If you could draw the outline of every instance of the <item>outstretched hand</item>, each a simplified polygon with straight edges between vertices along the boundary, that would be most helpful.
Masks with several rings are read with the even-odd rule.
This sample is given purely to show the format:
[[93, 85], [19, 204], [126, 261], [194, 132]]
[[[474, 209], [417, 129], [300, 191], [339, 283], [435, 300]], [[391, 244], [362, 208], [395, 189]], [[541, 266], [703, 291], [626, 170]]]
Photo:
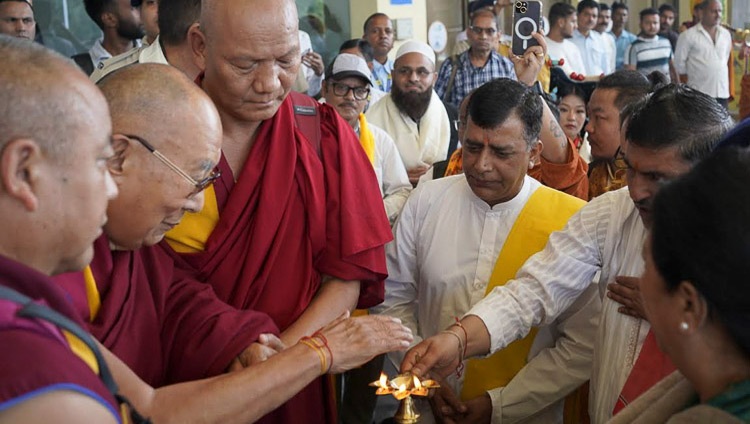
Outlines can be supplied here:
[[539, 45], [532, 46], [526, 49], [522, 56], [518, 56], [512, 55], [510, 59], [513, 63], [518, 81], [528, 86], [533, 85], [537, 80], [539, 72], [544, 64], [545, 56], [547, 53], [547, 46], [542, 32], [535, 32], [530, 35], [536, 40]]
[[397, 350], [404, 350], [412, 343], [413, 337], [411, 330], [403, 325], [399, 319], [383, 315], [372, 315], [350, 318], [347, 312], [319, 331], [326, 339], [332, 355], [330, 373], [340, 373], [359, 366], [378, 355]]
[[459, 346], [457, 338], [447, 333], [438, 333], [438, 334], [422, 341], [407, 352], [401, 366], [401, 372], [411, 372], [421, 378], [429, 372], [434, 374], [440, 378], [447, 376], [458, 368], [460, 359]]

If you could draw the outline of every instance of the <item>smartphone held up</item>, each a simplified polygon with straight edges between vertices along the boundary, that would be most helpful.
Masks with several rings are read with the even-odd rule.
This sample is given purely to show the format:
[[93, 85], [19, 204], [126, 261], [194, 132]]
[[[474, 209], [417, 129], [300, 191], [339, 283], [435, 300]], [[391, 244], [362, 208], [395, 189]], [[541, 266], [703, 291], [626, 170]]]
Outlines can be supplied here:
[[531, 0], [518, 0], [514, 3], [513, 16], [513, 20], [512, 43], [511, 50], [514, 55], [521, 56], [529, 47], [539, 45], [537, 41], [532, 36], [533, 32], [538, 32], [542, 27], [542, 5], [541, 1]]

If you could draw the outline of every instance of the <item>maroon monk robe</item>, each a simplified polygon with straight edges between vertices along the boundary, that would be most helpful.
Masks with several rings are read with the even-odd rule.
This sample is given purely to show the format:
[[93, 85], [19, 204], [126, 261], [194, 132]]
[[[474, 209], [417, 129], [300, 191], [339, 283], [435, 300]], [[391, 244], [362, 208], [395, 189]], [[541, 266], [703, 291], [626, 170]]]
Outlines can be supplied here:
[[[58, 328], [46, 321], [16, 317], [16, 312], [21, 306], [0, 298], [0, 411], [12, 406], [23, 396], [26, 401], [58, 389], [84, 394], [107, 408], [119, 420], [119, 405], [101, 380], [87, 364], [70, 350], [69, 345]], [[48, 277], [22, 264], [0, 256], [0, 284], [27, 296], [65, 316], [85, 329], [85, 325], [66, 298], [65, 293]]]
[[[213, 286], [220, 298], [237, 307], [249, 308], [268, 313], [282, 331], [298, 319], [310, 303], [320, 286], [321, 274], [361, 281], [360, 308], [373, 306], [383, 300], [383, 280], [387, 274], [383, 247], [392, 237], [374, 172], [351, 127], [327, 104], [318, 107], [321, 125], [320, 153], [296, 126], [293, 108], [295, 94], [291, 94], [282, 104], [274, 117], [261, 124], [246, 162], [235, 184], [226, 159], [219, 162], [222, 178], [214, 184], [220, 215], [218, 224], [207, 241], [205, 252], [179, 255], [207, 282]], [[329, 407], [324, 415], [321, 407], [330, 405], [322, 389], [323, 379], [319, 379], [286, 404], [266, 417], [264, 422], [288, 423], [299, 422], [333, 422], [333, 412]]]
[[[130, 367], [141, 378], [154, 387], [213, 376], [224, 372], [232, 360], [263, 333], [278, 333], [277, 328], [266, 314], [250, 311], [240, 311], [220, 301], [210, 287], [193, 279], [184, 271], [175, 269], [171, 258], [158, 247], [147, 247], [134, 251], [111, 251], [107, 237], [103, 235], [94, 244], [95, 252], [91, 267], [101, 299], [101, 307], [94, 320], [87, 327], [97, 339]], [[56, 281], [69, 293], [79, 313], [89, 322], [89, 309], [82, 273], [70, 273], [55, 277]]]

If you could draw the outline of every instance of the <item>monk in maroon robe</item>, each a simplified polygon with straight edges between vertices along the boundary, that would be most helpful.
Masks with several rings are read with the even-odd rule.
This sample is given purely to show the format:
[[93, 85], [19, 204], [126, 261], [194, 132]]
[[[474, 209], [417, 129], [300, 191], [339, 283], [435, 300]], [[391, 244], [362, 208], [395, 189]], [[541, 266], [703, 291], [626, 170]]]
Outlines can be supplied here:
[[0, 383], [0, 422], [80, 422], [115, 423], [121, 420], [118, 403], [98, 375], [97, 363], [85, 361], [92, 358], [92, 351], [82, 344], [77, 350], [71, 348], [75, 336], [47, 319], [33, 318], [28, 315], [36, 309], [55, 313], [79, 329], [82, 323], [62, 291], [48, 276], [83, 268], [92, 257], [91, 243], [99, 235], [106, 216], [107, 201], [118, 191], [103, 165], [111, 150], [108, 140], [111, 126], [105, 100], [92, 83], [69, 61], [37, 44], [8, 37], [0, 37], [0, 57], [4, 58], [0, 72], [0, 234]]
[[[200, 214], [188, 214], [178, 228], [166, 236], [189, 268], [213, 286], [219, 297], [234, 306], [269, 313], [281, 330], [281, 340], [290, 345], [349, 308], [367, 308], [381, 301], [386, 270], [383, 245], [392, 238], [374, 172], [353, 131], [328, 105], [319, 106], [303, 96], [288, 95], [300, 64], [296, 6], [291, 0], [220, 0], [203, 5], [200, 28], [191, 30], [196, 59], [204, 73], [199, 83], [218, 107], [224, 129], [220, 178], [206, 194], [206, 204]], [[318, 381], [267, 418], [269, 422], [335, 422], [323, 381]]]
[[[57, 277], [58, 282], [68, 291], [80, 313], [89, 323], [90, 332], [150, 385], [157, 386], [209, 377], [225, 372], [230, 364], [264, 333], [278, 333], [277, 328], [266, 314], [235, 309], [218, 299], [210, 286], [199, 282], [186, 272], [175, 269], [171, 258], [158, 247], [153, 247], [186, 211], [201, 209], [202, 194], [186, 179], [160, 161], [142, 142], [147, 144], [189, 175], [199, 176], [211, 171], [218, 158], [222, 133], [218, 117], [208, 97], [188, 81], [165, 74], [146, 75], [147, 66], [113, 75], [99, 85], [109, 104], [113, 123], [113, 147], [116, 153], [108, 162], [121, 194], [110, 202], [105, 233], [95, 243], [95, 253], [89, 272], [69, 274]], [[158, 118], [159, 125], [155, 126], [142, 116]]]
[[[157, 243], [186, 210], [200, 209], [203, 202], [202, 192], [218, 159], [221, 134], [218, 114], [208, 97], [174, 68], [152, 64], [130, 66], [109, 77], [100, 88], [114, 111], [127, 106], [132, 113], [114, 114], [111, 132], [106, 105], [94, 87], [81, 87], [69, 78], [61, 82], [73, 87], [62, 105], [58, 101], [48, 113], [71, 112], [63, 107], [73, 98], [81, 120], [42, 138], [56, 143], [54, 148], [37, 144], [30, 129], [53, 129], [39, 124], [41, 116], [31, 115], [33, 125], [18, 131], [28, 136], [10, 135], [11, 140], [0, 152], [0, 205], [3, 215], [0, 226], [6, 236], [0, 239], [0, 255], [12, 256], [48, 275], [82, 268], [92, 257], [91, 241], [99, 236], [106, 210], [111, 218], [106, 227], [107, 238], [98, 240], [98, 250], [110, 246], [111, 266], [105, 261], [95, 275], [123, 265], [124, 251]], [[86, 367], [111, 370], [111, 387], [117, 385], [140, 413], [158, 423], [244, 423], [256, 421], [323, 374], [342, 372], [357, 366], [378, 354], [408, 346], [412, 339], [410, 331], [393, 318], [378, 316], [348, 318], [346, 314], [325, 325], [320, 331], [256, 364], [243, 364], [247, 368], [205, 379], [156, 388], [149, 386], [104, 346], [88, 345], [101, 352], [101, 359]], [[3, 373], [0, 382], [0, 417], [20, 422], [115, 422], [107, 400], [95, 387], [79, 396], [80, 379], [66, 384], [65, 376], [48, 361], [30, 364], [19, 360], [8, 365], [22, 367], [24, 372]], [[61, 290], [31, 291], [39, 276], [25, 271], [27, 294], [46, 297], [51, 306], [62, 304], [68, 317], [77, 318]], [[188, 122], [183, 114], [186, 108], [195, 113], [192, 131], [167, 131], [167, 125], [148, 130], [142, 113], [163, 125], [172, 118]], [[11, 92], [2, 98], [18, 103], [14, 107], [28, 114], [29, 105], [38, 104], [30, 94], [44, 93], [32, 78], [31, 90]], [[147, 253], [129, 255], [133, 274], [141, 275], [142, 267], [150, 268], [149, 276], [158, 276], [156, 262], [164, 257]], [[25, 359], [16, 345], [3, 345], [2, 358]], [[114, 208], [118, 201], [106, 202], [118, 189], [124, 199], [130, 199], [130, 209]], [[4, 261], [2, 270], [13, 280], [21, 278], [19, 273]], [[88, 302], [92, 316], [100, 317], [103, 303]], [[167, 111], [152, 107], [160, 99], [173, 100]], [[267, 346], [279, 348], [281, 342], [272, 335], [264, 335]], [[121, 293], [129, 297], [144, 287], [130, 286]], [[27, 348], [28, 360], [47, 357]], [[71, 343], [69, 348], [83, 359], [82, 347]], [[37, 390], [28, 381], [54, 384]], [[142, 98], [145, 94], [159, 91], [159, 99]], [[37, 58], [29, 63], [42, 67], [47, 61]], [[134, 334], [131, 343], [149, 343]], [[202, 291], [192, 291], [198, 298], [207, 299]], [[33, 73], [12, 61], [13, 68]], [[54, 380], [36, 378], [53, 373]], [[188, 332], [200, 333], [200, 329], [179, 329]], [[11, 130], [6, 134], [16, 134], [14, 127], [2, 126]], [[60, 152], [69, 152], [55, 163]], [[0, 39], [0, 54], [6, 55]], [[63, 143], [74, 139], [73, 147]]]

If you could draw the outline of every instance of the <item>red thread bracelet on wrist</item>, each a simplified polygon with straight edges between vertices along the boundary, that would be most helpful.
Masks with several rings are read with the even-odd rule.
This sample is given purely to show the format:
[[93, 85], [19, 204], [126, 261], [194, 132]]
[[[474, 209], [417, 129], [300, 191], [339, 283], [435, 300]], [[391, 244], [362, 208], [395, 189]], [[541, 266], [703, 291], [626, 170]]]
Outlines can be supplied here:
[[464, 345], [463, 358], [466, 358], [467, 349], [468, 345], [468, 334], [465, 328], [460, 321], [458, 317], [454, 317], [455, 323], [454, 325], [458, 327], [463, 331], [465, 336], [464, 341]]

